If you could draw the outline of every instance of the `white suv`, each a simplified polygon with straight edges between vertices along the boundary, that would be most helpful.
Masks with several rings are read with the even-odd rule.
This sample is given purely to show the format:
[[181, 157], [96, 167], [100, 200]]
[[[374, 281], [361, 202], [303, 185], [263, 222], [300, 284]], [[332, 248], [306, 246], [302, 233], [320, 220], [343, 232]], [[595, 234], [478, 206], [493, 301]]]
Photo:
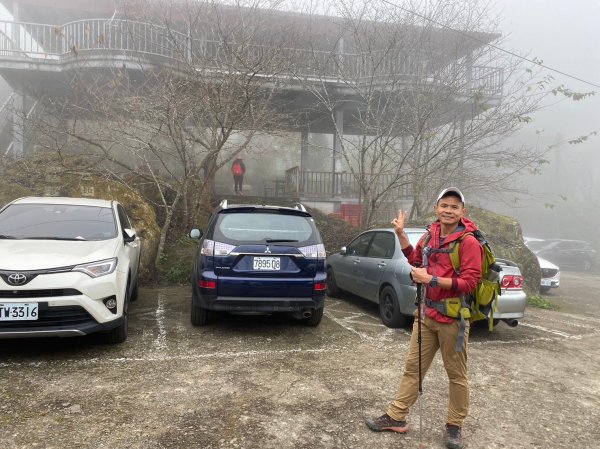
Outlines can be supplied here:
[[28, 197], [13, 201], [0, 209], [0, 338], [51, 336], [74, 336], [100, 332], [107, 343], [121, 343], [127, 338], [128, 304], [137, 298], [140, 251], [140, 242], [122, 205], [114, 201], [94, 199], [47, 197]]

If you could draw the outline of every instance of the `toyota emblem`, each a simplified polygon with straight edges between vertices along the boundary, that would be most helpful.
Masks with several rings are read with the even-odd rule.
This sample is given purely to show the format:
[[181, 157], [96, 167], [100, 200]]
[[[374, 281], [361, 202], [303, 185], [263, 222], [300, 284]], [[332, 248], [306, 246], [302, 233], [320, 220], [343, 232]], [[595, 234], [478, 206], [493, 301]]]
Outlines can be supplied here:
[[27, 278], [24, 274], [18, 273], [13, 273], [8, 276], [8, 282], [12, 285], [18, 286], [21, 285], [25, 284], [27, 282]]

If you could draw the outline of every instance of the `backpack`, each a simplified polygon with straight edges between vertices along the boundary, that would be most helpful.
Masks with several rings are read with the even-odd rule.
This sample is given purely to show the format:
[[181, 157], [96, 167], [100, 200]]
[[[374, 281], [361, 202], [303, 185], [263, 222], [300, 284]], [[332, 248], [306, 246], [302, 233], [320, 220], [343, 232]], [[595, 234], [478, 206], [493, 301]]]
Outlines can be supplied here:
[[468, 318], [471, 322], [487, 319], [489, 331], [493, 331], [493, 314], [497, 309], [497, 299], [501, 292], [499, 277], [501, 267], [497, 264], [491, 248], [484, 235], [481, 231], [468, 232], [455, 241], [446, 249], [432, 249], [426, 246], [432, 237], [428, 229], [423, 241], [424, 263], [428, 253], [448, 253], [455, 272], [460, 275], [460, 264], [459, 249], [462, 241], [466, 235], [473, 235], [483, 248], [484, 252], [482, 259], [482, 274], [474, 291], [470, 294], [455, 298], [449, 298], [439, 301], [432, 301], [426, 300], [426, 304], [444, 315], [455, 318], [459, 318], [463, 321]]
[[232, 170], [233, 175], [237, 175], [236, 176], [244, 174], [240, 163], [234, 163]]

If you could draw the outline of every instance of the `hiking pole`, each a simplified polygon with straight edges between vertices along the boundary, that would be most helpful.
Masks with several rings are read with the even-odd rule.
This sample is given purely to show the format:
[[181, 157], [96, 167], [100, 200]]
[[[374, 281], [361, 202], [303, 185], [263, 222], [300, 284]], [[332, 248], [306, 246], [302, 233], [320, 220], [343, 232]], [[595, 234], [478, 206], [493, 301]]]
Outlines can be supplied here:
[[422, 321], [422, 284], [418, 283], [416, 286], [417, 304], [418, 334], [417, 338], [418, 348], [418, 372], [419, 380], [418, 385], [419, 417], [420, 424], [419, 427], [419, 447], [423, 447], [422, 430], [423, 424], [422, 397], [423, 393], [422, 384], [422, 333], [421, 329]]

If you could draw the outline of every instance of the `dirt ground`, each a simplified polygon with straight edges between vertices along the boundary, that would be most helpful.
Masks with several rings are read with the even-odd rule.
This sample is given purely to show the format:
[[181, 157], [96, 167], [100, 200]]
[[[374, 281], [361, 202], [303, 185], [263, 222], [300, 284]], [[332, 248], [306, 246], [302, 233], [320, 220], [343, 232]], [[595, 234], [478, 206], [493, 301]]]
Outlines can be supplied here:
[[[0, 340], [0, 421], [2, 448], [358, 448], [418, 448], [420, 441], [418, 408], [416, 404], [408, 420], [412, 430], [407, 436], [370, 432], [364, 424], [364, 417], [383, 413], [394, 394], [401, 374], [409, 337], [407, 329], [392, 330], [384, 327], [377, 316], [377, 306], [355, 299], [328, 299], [324, 320], [318, 328], [307, 328], [284, 316], [262, 317], [223, 316], [206, 328], [193, 328], [189, 323], [189, 288], [144, 290], [132, 309], [129, 340], [118, 346], [102, 346], [93, 339]], [[598, 300], [599, 275], [563, 273], [562, 285], [546, 297], [564, 307], [558, 312], [529, 308], [526, 317], [515, 329], [501, 323], [491, 335], [486, 331], [472, 331], [469, 353], [472, 409], [463, 429], [468, 448], [598, 448], [600, 439], [600, 318], [590, 306]], [[447, 401], [447, 380], [438, 356], [424, 382], [422, 447], [441, 448]]]

